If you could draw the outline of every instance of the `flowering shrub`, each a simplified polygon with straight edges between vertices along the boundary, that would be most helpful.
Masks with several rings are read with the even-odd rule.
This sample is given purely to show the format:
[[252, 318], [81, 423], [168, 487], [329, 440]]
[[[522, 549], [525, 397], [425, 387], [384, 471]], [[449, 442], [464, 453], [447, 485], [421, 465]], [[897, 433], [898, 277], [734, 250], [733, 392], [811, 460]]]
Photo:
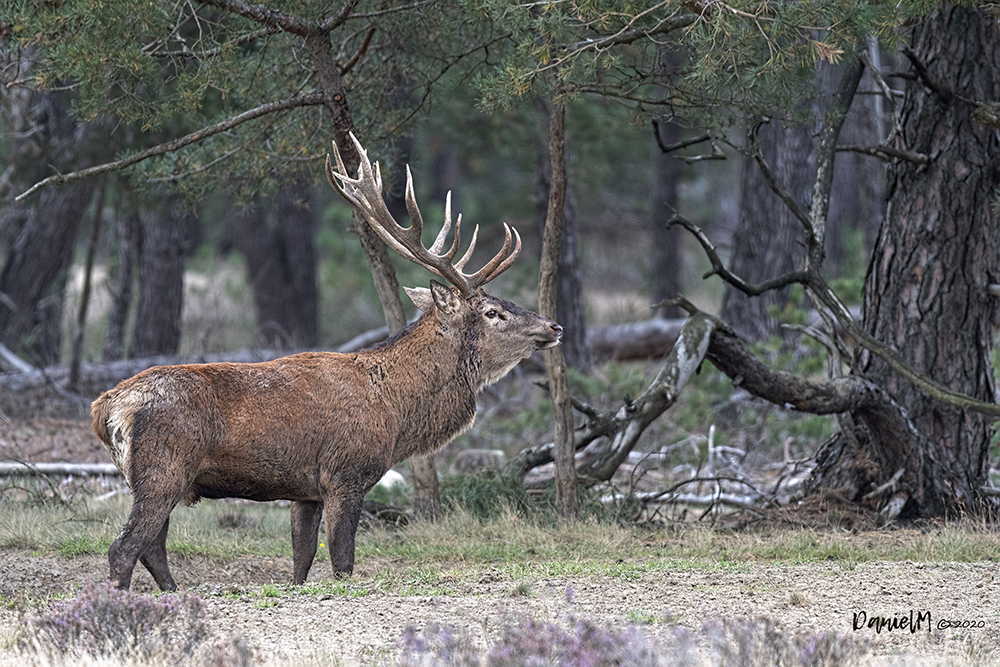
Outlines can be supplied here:
[[660, 661], [646, 634], [636, 626], [628, 626], [618, 629], [603, 628], [592, 622], [570, 618], [567, 627], [554, 623], [543, 623], [529, 619], [519, 626], [509, 627], [505, 632], [501, 641], [493, 645], [486, 654], [485, 663], [488, 667], [508, 667], [560, 665], [572, 665], [582, 667], [597, 667], [615, 665], [626, 665], [638, 667], [656, 667]]
[[77, 597], [55, 605], [49, 614], [24, 620], [24, 642], [42, 652], [62, 656], [74, 652], [78, 655], [138, 657], [146, 658], [160, 655], [177, 662], [189, 657], [209, 634], [202, 614], [206, 603], [196, 595], [164, 595], [157, 597], [145, 596], [117, 589], [109, 582], [91, 583], [83, 586]]
[[[705, 623], [698, 632], [691, 632], [668, 619], [654, 634], [642, 626], [607, 627], [571, 615], [555, 623], [527, 619], [508, 626], [497, 641], [480, 651], [467, 631], [433, 624], [419, 632], [411, 626], [404, 631], [399, 664], [403, 667], [546, 667], [560, 665], [579, 667], [633, 666], [638, 667], [709, 665], [721, 667], [770, 667], [774, 665], [805, 667], [839, 667], [857, 664], [867, 650], [867, 645], [832, 633], [803, 633], [793, 636], [784, 632], [768, 619], [717, 619]], [[566, 589], [566, 602], [572, 604], [574, 591]]]
[[834, 667], [857, 664], [867, 651], [866, 645], [851, 638], [831, 632], [801, 633], [791, 636], [781, 631], [771, 620], [759, 618], [755, 619], [738, 618], [713, 621], [705, 624], [703, 631], [708, 638], [713, 658], [712, 664], [722, 667], [738, 667], [746, 665], [784, 665], [806, 667]]
[[479, 652], [467, 632], [448, 626], [441, 626], [432, 622], [421, 633], [411, 626], [405, 628], [401, 639], [402, 647], [402, 655], [399, 663], [400, 667], [479, 667], [481, 663]]

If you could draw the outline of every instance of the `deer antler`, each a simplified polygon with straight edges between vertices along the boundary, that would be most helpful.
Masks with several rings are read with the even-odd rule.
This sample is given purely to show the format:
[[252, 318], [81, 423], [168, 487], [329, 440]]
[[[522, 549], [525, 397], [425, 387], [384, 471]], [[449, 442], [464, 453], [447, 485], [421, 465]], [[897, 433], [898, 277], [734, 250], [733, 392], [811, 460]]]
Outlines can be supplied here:
[[[457, 262], [451, 262], [460, 247], [461, 214], [456, 220], [454, 238], [449, 251], [441, 253], [452, 224], [451, 213], [451, 192], [447, 194], [443, 227], [430, 247], [425, 249], [420, 240], [423, 222], [415, 197], [410, 170], [408, 165], [405, 201], [412, 224], [406, 229], [397, 223], [388, 210], [382, 197], [382, 182], [378, 164], [373, 168], [366, 151], [351, 132], [350, 136], [360, 157], [357, 179], [350, 178], [335, 141], [332, 148], [338, 169], [333, 169], [329, 154], [326, 160], [326, 173], [331, 186], [356, 207], [384, 242], [405, 258], [418, 264], [451, 283], [467, 296], [509, 268], [521, 251], [521, 240], [517, 232], [504, 223], [505, 240], [501, 250], [479, 270], [471, 274], [464, 273], [463, 269], [473, 253], [478, 235], [478, 224], [475, 229], [468, 249]], [[512, 232], [515, 243], [511, 252]]]

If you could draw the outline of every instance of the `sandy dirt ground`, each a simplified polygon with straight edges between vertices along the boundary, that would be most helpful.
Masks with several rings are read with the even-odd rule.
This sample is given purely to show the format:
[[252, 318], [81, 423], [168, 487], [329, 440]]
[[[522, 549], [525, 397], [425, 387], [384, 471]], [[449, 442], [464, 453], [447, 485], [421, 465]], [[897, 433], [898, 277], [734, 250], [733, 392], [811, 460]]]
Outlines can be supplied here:
[[[571, 616], [616, 624], [649, 619], [649, 633], [666, 632], [670, 625], [657, 620], [668, 616], [692, 630], [717, 617], [765, 617], [789, 633], [831, 631], [861, 639], [870, 637], [879, 664], [912, 664], [915, 655], [939, 665], [956, 658], [960, 664], [975, 664], [980, 656], [989, 664], [1000, 664], [1000, 568], [996, 562], [964, 563], [871, 562], [849, 566], [839, 562], [778, 565], [749, 565], [735, 569], [716, 567], [638, 574], [631, 580], [602, 576], [564, 577], [516, 582], [499, 572], [474, 578], [448, 567], [437, 585], [442, 594], [434, 597], [372, 591], [361, 597], [301, 594], [290, 588], [275, 598], [261, 598], [259, 586], [291, 581], [291, 559], [243, 557], [223, 562], [206, 557], [170, 554], [171, 569], [182, 590], [193, 590], [207, 599], [213, 631], [221, 637], [244, 635], [260, 656], [277, 665], [305, 658], [339, 659], [342, 664], [369, 664], [392, 657], [405, 626], [421, 628], [433, 623], [463, 627], [482, 643], [497, 635], [505, 625], [529, 617], [547, 621]], [[55, 557], [0, 549], [0, 595], [9, 600], [70, 593], [85, 581], [106, 578], [107, 564], [104, 556]], [[95, 440], [87, 434], [87, 425], [41, 421], [3, 432], [1, 459], [16, 451], [23, 460], [107, 461], [104, 451], [88, 449]], [[360, 559], [354, 580], [359, 586], [393, 565], [391, 561]], [[912, 618], [921, 620], [919, 631], [869, 628], [872, 618]], [[18, 605], [0, 605], [0, 631], [10, 632], [23, 612]], [[135, 590], [152, 591], [152, 579], [139, 565], [134, 581]], [[330, 577], [329, 562], [317, 562], [310, 579]], [[566, 601], [566, 589], [574, 591], [572, 605]]]
[[[432, 623], [466, 628], [479, 642], [496, 636], [505, 624], [529, 617], [546, 621], [570, 615], [620, 625], [636, 619], [654, 619], [648, 628], [653, 635], [669, 626], [656, 620], [668, 615], [691, 630], [716, 617], [766, 617], [787, 633], [829, 631], [858, 638], [872, 637], [874, 654], [889, 663], [906, 655], [905, 665], [915, 656], [948, 660], [992, 655], [990, 665], [1000, 660], [1000, 581], [995, 563], [929, 564], [906, 562], [867, 562], [846, 570], [842, 564], [752, 565], [741, 571], [706, 569], [640, 575], [633, 581], [604, 577], [563, 577], [530, 581], [527, 591], [502, 575], [484, 576], [472, 583], [457, 570], [441, 582], [447, 594], [432, 596], [390, 594], [374, 591], [362, 597], [298, 594], [288, 591], [276, 598], [261, 598], [258, 587], [266, 583], [286, 583], [291, 575], [291, 559], [240, 558], [229, 562], [171, 554], [172, 567], [181, 589], [192, 589], [207, 597], [212, 630], [220, 636], [242, 635], [270, 662], [281, 663], [318, 655], [339, 657], [345, 664], [367, 664], [391, 656], [405, 627], [423, 628]], [[106, 570], [105, 558], [95, 556], [67, 558], [37, 556], [10, 550], [0, 552], [0, 592], [4, 597], [27, 595], [37, 598], [71, 591], [86, 579], [100, 578]], [[874, 618], [916, 618], [925, 613], [919, 631], [875, 629], [866, 622]], [[355, 580], [361, 584], [381, 568], [393, 567], [390, 562], [360, 562]], [[0, 609], [0, 626], [10, 627], [18, 621], [19, 611]], [[135, 590], [153, 590], [151, 578], [139, 568], [135, 580]], [[313, 578], [329, 576], [326, 563], [317, 564]], [[945, 627], [964, 620], [980, 627]], [[573, 603], [566, 602], [567, 587], [573, 589]]]

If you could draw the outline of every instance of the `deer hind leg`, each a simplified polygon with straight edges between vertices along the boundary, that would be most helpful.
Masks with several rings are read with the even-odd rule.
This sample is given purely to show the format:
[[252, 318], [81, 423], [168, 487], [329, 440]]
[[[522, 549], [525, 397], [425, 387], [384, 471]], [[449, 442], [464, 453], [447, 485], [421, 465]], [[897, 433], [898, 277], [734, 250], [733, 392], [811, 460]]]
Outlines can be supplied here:
[[177, 499], [172, 500], [164, 498], [146, 499], [136, 498], [124, 527], [109, 549], [108, 554], [111, 581], [120, 589], [128, 589], [136, 563], [142, 556], [144, 565], [149, 569], [160, 588], [166, 590], [176, 590], [175, 586], [166, 563], [165, 542], [169, 515], [181, 494], [177, 494]]
[[293, 501], [291, 507], [291, 526], [293, 557], [293, 581], [295, 585], [300, 585], [305, 582], [317, 550], [318, 534], [323, 512], [323, 503], [318, 501]]
[[170, 573], [167, 560], [166, 541], [169, 525], [169, 516], [164, 522], [163, 527], [148, 548], [140, 556], [140, 560], [153, 577], [159, 588], [165, 591], [176, 591], [177, 587]]

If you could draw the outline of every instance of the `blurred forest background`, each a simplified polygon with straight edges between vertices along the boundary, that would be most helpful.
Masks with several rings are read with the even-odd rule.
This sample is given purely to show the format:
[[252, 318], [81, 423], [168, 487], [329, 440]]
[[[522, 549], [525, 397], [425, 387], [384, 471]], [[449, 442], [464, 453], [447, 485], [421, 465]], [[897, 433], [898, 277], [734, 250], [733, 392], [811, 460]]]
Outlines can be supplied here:
[[[658, 319], [678, 324], [638, 355], [662, 357], [687, 314], [676, 306], [651, 308], [681, 294], [701, 309], [720, 316], [775, 366], [819, 381], [828, 351], [780, 325], [810, 323], [817, 283], [803, 278], [751, 298], [729, 281], [703, 278], [712, 260], [691, 230], [697, 224], [728, 269], [751, 284], [809, 269], [821, 275], [870, 334], [892, 315], [861, 314], [882, 233], [897, 239], [903, 227], [882, 224], [904, 168], [928, 170], [929, 153], [910, 146], [920, 119], [902, 110], [921, 95], [969, 103], [956, 113], [978, 115], [987, 163], [998, 155], [989, 103], [997, 101], [996, 30], [994, 10], [941, 4], [650, 2], [340, 2], [209, 0], [200, 3], [59, 1], [11, 3], [0, 12], [0, 328], [6, 370], [69, 365], [68, 390], [76, 390], [86, 364], [168, 355], [203, 356], [245, 349], [334, 349], [386, 323], [392, 307], [372, 282], [372, 257], [349, 207], [322, 179], [329, 143], [355, 132], [386, 174], [391, 210], [403, 221], [404, 165], [409, 163], [424, 216], [436, 233], [449, 190], [453, 209], [481, 229], [481, 247], [496, 248], [506, 221], [521, 231], [526, 247], [517, 263], [490, 290], [529, 308], [537, 307], [538, 263], [551, 181], [549, 143], [552, 109], [564, 110], [568, 182], [560, 261], [559, 320], [567, 329], [564, 349], [578, 392], [603, 393], [608, 409], [646, 384], [593, 350], [600, 331], [622, 340], [638, 331], [607, 327]], [[992, 486], [988, 453], [993, 430], [985, 416], [961, 466], [968, 490]], [[843, 120], [828, 202], [814, 198], [826, 164], [825, 129]], [[882, 461], [878, 471], [850, 484], [856, 499], [897, 472], [893, 462]], [[389, 259], [400, 284], [426, 286], [427, 273], [394, 256]], [[990, 363], [995, 306], [986, 306], [986, 341], [967, 354]], [[927, 63], [963, 68], [978, 60], [987, 74], [927, 74]], [[924, 504], [932, 514], [981, 497], [971, 492]], [[994, 403], [992, 371], [971, 370], [978, 379], [978, 399]], [[968, 34], [960, 21], [974, 22], [982, 38], [956, 56], [952, 46]], [[981, 292], [994, 281], [996, 244], [986, 246]], [[824, 233], [804, 239], [803, 219], [821, 213]], [[803, 451], [812, 453], [835, 428], [827, 418]], [[865, 376], [864, 363], [844, 360], [833, 375]], [[923, 464], [905, 483], [922, 490], [933, 476]], [[878, 427], [867, 424], [856, 453], [878, 440]], [[977, 91], [942, 92], [934, 86], [962, 85], [978, 76]], [[839, 489], [861, 468], [826, 480]], [[846, 117], [836, 109], [852, 76]], [[787, 428], [773, 439], [789, 459]], [[732, 389], [706, 412], [719, 413], [732, 398]], [[774, 412], [759, 401], [740, 415]], [[920, 507], [924, 492], [912, 491], [907, 507]], [[691, 225], [667, 227], [676, 213]], [[976, 186], [994, 198], [996, 183]], [[942, 43], [919, 46], [934, 33]], [[607, 381], [597, 391], [587, 378]]]

